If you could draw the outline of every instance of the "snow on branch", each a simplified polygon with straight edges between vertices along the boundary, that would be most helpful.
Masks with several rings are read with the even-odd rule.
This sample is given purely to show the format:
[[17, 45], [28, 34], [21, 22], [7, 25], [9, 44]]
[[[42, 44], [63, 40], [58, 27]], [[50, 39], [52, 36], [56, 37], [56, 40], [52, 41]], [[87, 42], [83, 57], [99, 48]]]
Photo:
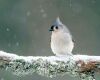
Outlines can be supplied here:
[[51, 77], [56, 77], [58, 75], [65, 75], [67, 73], [72, 74], [74, 76], [78, 76], [82, 79], [80, 80], [95, 80], [94, 75], [95, 72], [99, 72], [100, 68], [100, 56], [95, 56], [81, 55], [65, 56], [55, 56], [43, 57], [37, 56], [39, 57], [27, 56], [29, 57], [15, 55], [15, 54], [8, 53], [1, 51], [0, 52], [0, 69], [3, 69], [8, 71], [13, 72], [13, 74], [20, 76], [22, 76], [34, 73], [34, 72], [40, 75], [49, 77], [53, 78]]

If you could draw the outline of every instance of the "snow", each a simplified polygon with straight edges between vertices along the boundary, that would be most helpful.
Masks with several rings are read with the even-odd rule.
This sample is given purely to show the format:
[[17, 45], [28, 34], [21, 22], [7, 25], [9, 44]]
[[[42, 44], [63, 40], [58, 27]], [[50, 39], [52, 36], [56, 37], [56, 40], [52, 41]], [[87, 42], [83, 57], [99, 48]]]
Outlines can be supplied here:
[[0, 80], [4, 80], [4, 78], [1, 78]]
[[[7, 66], [6, 64], [6, 70], [9, 70], [14, 72], [12, 73], [19, 76], [31, 74], [35, 72], [39, 74], [40, 75], [50, 77], [56, 77], [56, 76], [61, 74], [61, 75], [66, 73], [69, 72], [75, 76], [77, 76], [78, 71], [77, 73], [77, 71], [79, 66], [81, 66], [81, 64], [78, 64], [78, 68], [76, 65], [76, 61], [78, 60], [82, 60], [87, 62], [91, 60], [94, 61], [100, 61], [100, 56], [96, 56], [80, 55], [64, 56], [47, 56], [49, 57], [43, 56], [25, 56], [27, 57], [23, 56], [18, 56], [15, 54], [8, 53], [3, 51], [0, 51], [0, 56], [11, 60], [10, 65], [12, 66]], [[88, 76], [91, 77], [91, 73], [90, 72]], [[62, 70], [64, 70], [66, 71], [62, 73]], [[52, 72], [53, 70], [53, 74]], [[60, 70], [60, 74], [59, 72]]]
[[75, 61], [82, 60], [87, 62], [90, 61], [96, 61], [100, 62], [100, 56], [92, 56], [84, 55], [80, 55], [66, 56], [48, 56], [50, 57], [42, 56], [35, 56], [37, 57], [29, 56], [24, 57], [26, 56], [19, 56], [15, 54], [8, 53], [3, 51], [0, 51], [0, 56], [3, 56], [8, 57], [13, 60], [20, 59], [22, 59], [26, 61], [31, 63], [31, 62], [36, 60], [39, 59], [46, 60], [52, 63], [52, 62], [59, 61], [64, 61], [65, 62], [69, 60], [70, 59], [74, 60]]
[[27, 11], [26, 15], [29, 16], [31, 15], [31, 12], [29, 11]]
[[90, 61], [99, 61], [100, 63], [100, 56], [95, 56], [83, 55], [74, 55], [74, 60], [76, 60], [77, 62], [77, 60]]
[[41, 9], [40, 12], [43, 13], [45, 12], [44, 9]]
[[96, 0], [92, 0], [92, 3], [95, 4], [96, 2]]
[[16, 42], [16, 46], [19, 46], [19, 42]]
[[48, 17], [47, 16], [47, 14], [45, 13], [41, 16], [44, 18]]
[[0, 51], [0, 56], [3, 56], [8, 57], [13, 60], [14, 59], [19, 57], [15, 54], [8, 53], [3, 51]]
[[10, 31], [10, 29], [8, 28], [6, 28], [6, 31]]
[[45, 18], [47, 17], [47, 13], [45, 11], [41, 6], [40, 9], [41, 7], [40, 12], [42, 13], [42, 17]]

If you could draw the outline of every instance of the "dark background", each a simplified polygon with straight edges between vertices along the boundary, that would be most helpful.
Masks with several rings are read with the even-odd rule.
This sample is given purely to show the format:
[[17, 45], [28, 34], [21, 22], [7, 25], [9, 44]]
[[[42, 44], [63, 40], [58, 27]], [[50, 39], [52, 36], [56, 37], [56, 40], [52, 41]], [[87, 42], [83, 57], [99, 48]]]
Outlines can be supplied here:
[[[49, 56], [53, 55], [53, 54], [50, 48], [50, 37], [51, 33], [48, 31], [50, 27], [55, 20], [58, 16], [60, 17], [62, 22], [69, 28], [76, 42], [75, 43], [75, 47], [73, 51], [74, 54], [79, 54], [96, 55], [100, 55], [100, 10], [100, 0], [0, 0], [0, 50], [24, 56]], [[40, 76], [34, 73], [34, 74], [22, 77], [21, 76], [21, 80], [74, 80], [78, 80], [78, 78], [73, 78], [68, 75], [62, 76], [64, 77], [59, 76], [55, 78], [52, 79]], [[20, 78], [8, 72], [1, 70], [0, 73], [0, 79], [3, 80], [19, 80]], [[96, 78], [98, 80], [100, 80], [99, 74]]]

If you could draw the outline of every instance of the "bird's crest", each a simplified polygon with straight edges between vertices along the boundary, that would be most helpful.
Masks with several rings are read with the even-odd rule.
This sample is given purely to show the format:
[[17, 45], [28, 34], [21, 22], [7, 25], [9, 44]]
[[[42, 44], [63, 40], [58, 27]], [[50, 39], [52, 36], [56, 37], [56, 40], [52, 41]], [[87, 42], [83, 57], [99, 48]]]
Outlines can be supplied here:
[[59, 17], [57, 17], [56, 20], [53, 25], [57, 26], [62, 25], [62, 23]]

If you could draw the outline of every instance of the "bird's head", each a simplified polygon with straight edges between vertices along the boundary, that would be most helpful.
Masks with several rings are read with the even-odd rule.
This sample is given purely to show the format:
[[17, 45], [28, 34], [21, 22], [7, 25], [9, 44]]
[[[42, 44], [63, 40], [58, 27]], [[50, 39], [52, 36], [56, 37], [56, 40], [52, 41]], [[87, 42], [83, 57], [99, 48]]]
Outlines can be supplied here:
[[53, 22], [53, 26], [52, 24], [51, 27], [49, 31], [56, 32], [54, 31], [59, 31], [63, 25], [59, 18], [59, 16], [54, 23]]
[[69, 33], [69, 31], [67, 27], [60, 21], [59, 17], [57, 17], [56, 21], [52, 24], [50, 30], [48, 31], [56, 32], [61, 31], [65, 31]]

